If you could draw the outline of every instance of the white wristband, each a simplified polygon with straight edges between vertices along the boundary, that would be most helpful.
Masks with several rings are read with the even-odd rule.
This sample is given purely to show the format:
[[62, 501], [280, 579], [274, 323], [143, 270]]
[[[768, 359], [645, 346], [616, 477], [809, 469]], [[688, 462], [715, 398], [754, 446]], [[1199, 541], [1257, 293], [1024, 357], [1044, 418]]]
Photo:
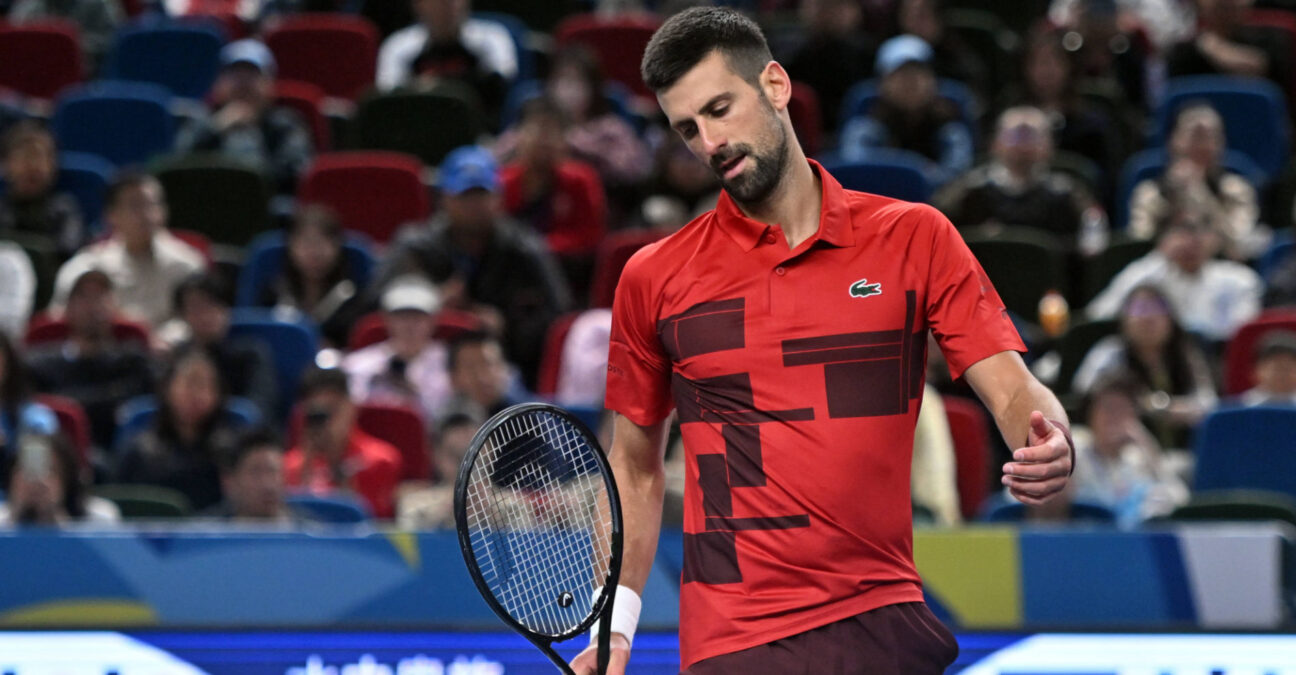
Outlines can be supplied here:
[[[613, 602], [610, 628], [613, 633], [620, 633], [625, 636], [628, 643], [632, 645], [642, 606], [642, 601], [639, 595], [632, 589], [623, 585], [618, 585]], [[600, 621], [595, 621], [590, 630], [591, 644], [595, 644], [599, 633], [599, 627]], [[603, 590], [602, 586], [594, 592], [593, 601], [597, 601]]]

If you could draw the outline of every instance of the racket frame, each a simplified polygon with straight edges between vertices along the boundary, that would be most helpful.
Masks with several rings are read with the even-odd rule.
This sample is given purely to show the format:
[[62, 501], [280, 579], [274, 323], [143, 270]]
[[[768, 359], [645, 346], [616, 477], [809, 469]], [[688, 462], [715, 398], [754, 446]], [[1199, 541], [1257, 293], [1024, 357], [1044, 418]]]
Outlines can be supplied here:
[[[611, 468], [604, 451], [593, 432], [578, 418], [560, 407], [545, 403], [532, 402], [514, 405], [494, 415], [481, 426], [471, 440], [457, 473], [454, 495], [454, 513], [459, 544], [468, 570], [480, 594], [492, 610], [502, 621], [537, 647], [565, 674], [575, 675], [569, 665], [552, 647], [554, 643], [566, 641], [587, 631], [596, 620], [601, 621], [598, 643], [598, 674], [605, 673], [610, 656], [610, 624], [612, 605], [619, 579], [622, 555], [623, 533], [619, 494]], [[610, 553], [608, 572], [599, 597], [593, 604], [589, 615], [573, 629], [557, 636], [542, 635], [528, 628], [510, 614], [497, 599], [485, 580], [475, 555], [467, 525], [467, 492], [474, 464], [490, 435], [505, 422], [527, 413], [547, 413], [558, 417], [572, 426], [593, 450], [594, 459], [603, 477], [608, 494], [611, 529], [609, 541]]]

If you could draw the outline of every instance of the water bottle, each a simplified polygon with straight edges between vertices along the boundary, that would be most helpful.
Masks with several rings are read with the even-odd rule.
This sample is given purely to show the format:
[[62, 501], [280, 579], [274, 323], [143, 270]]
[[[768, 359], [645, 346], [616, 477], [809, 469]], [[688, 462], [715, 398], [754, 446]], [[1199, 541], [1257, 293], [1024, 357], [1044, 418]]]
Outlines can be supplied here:
[[1056, 338], [1066, 332], [1069, 322], [1069, 306], [1064, 297], [1056, 289], [1050, 289], [1040, 300], [1038, 309], [1039, 317], [1039, 324], [1048, 337]]

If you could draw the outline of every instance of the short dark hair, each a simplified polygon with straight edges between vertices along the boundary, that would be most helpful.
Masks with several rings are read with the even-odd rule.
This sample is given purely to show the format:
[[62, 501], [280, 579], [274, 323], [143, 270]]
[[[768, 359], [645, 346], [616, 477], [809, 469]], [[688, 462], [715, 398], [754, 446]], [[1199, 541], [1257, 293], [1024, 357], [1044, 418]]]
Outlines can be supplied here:
[[6, 130], [0, 138], [0, 159], [7, 158], [19, 148], [32, 142], [47, 141], [51, 146], [56, 148], [55, 139], [47, 126], [39, 120], [33, 119], [23, 119], [16, 122]]
[[323, 391], [332, 391], [348, 397], [350, 392], [347, 373], [339, 368], [321, 368], [317, 366], [311, 366], [303, 373], [299, 390], [299, 398], [304, 399]]
[[126, 190], [136, 188], [148, 183], [160, 183], [155, 176], [143, 171], [133, 168], [126, 168], [116, 173], [105, 190], [104, 209], [108, 210], [114, 207], [122, 195]]
[[223, 475], [235, 472], [244, 459], [255, 451], [270, 447], [282, 454], [284, 449], [281, 437], [267, 425], [257, 424], [239, 431], [218, 453], [218, 468]]
[[177, 314], [182, 313], [186, 299], [190, 293], [195, 292], [200, 293], [228, 308], [231, 304], [227, 285], [220, 276], [211, 272], [202, 271], [196, 272], [185, 278], [176, 286], [173, 295], [173, 311]]
[[491, 343], [499, 345], [499, 340], [488, 332], [472, 330], [464, 333], [454, 338], [450, 343], [447, 356], [447, 372], [453, 373], [458, 364], [460, 352], [466, 347]]
[[750, 18], [736, 10], [720, 7], [693, 7], [671, 17], [654, 34], [645, 50], [641, 65], [641, 73], [644, 83], [655, 92], [668, 88], [713, 51], [720, 51], [731, 70], [755, 86], [763, 69], [773, 58], [766, 40], [758, 25]]

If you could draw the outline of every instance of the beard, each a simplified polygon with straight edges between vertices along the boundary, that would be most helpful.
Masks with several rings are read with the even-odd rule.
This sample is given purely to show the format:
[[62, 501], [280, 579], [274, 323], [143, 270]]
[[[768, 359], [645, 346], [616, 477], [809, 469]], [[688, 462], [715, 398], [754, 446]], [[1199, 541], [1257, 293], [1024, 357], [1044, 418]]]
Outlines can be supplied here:
[[[761, 140], [766, 149], [758, 152], [754, 145], [744, 143], [736, 144], [726, 153], [711, 157], [710, 166], [719, 178], [723, 188], [738, 203], [746, 207], [758, 205], [766, 201], [781, 181], [784, 174], [789, 150], [787, 132], [767, 102], [770, 124]], [[732, 179], [725, 179], [723, 166], [734, 159], [745, 155], [752, 165]]]

